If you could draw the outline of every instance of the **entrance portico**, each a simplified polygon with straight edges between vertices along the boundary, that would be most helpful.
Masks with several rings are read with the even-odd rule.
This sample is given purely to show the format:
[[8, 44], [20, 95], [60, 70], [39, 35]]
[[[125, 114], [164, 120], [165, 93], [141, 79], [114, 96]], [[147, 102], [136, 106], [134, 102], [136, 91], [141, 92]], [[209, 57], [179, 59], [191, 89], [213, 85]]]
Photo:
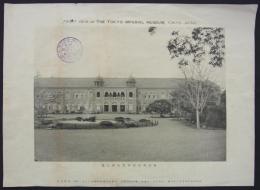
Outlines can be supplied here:
[[124, 113], [126, 112], [126, 108], [125, 104], [121, 104], [119, 105], [115, 104], [109, 105], [110, 104], [105, 104], [103, 107], [104, 112], [111, 112]]

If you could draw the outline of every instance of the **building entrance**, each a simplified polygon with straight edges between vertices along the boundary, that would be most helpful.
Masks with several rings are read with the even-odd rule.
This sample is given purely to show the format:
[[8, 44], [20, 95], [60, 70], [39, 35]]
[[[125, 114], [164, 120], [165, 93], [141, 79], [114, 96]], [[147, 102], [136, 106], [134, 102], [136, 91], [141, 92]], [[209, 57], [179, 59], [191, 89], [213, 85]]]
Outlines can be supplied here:
[[109, 112], [109, 105], [104, 105], [104, 112]]
[[117, 105], [112, 105], [112, 112], [117, 112]]

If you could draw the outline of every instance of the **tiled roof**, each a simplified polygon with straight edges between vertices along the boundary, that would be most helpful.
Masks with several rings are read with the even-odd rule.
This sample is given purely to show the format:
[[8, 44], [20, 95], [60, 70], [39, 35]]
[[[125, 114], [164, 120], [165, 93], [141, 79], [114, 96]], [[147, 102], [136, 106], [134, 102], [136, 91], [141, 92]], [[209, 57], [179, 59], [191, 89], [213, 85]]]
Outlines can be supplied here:
[[[35, 86], [38, 87], [52, 87], [61, 88], [72, 87], [77, 88], [75, 87], [84, 88], [95, 87], [94, 81], [98, 78], [35, 78]], [[137, 88], [173, 88], [177, 87], [178, 84], [184, 81], [183, 79], [177, 78], [135, 78]], [[126, 81], [130, 78], [103, 78], [104, 83], [104, 87], [126, 87]]]

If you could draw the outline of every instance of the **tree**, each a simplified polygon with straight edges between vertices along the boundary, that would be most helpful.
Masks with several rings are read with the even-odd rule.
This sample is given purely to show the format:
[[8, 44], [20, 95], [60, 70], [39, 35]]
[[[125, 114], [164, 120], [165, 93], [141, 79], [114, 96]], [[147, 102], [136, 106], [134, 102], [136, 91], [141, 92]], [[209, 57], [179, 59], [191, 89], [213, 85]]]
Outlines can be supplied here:
[[173, 108], [175, 112], [175, 114], [179, 117], [185, 117], [185, 113], [189, 112], [192, 108], [187, 98], [185, 87], [185, 85], [181, 83], [174, 89], [174, 90], [171, 94], [172, 98], [172, 102]]
[[[190, 118], [188, 118], [191, 122], [196, 120], [194, 112], [195, 110], [190, 101], [188, 85], [185, 84], [187, 83], [180, 83], [171, 94], [172, 98], [172, 103], [178, 115], [182, 117], [187, 117], [187, 113], [188, 114]], [[206, 113], [205, 114], [206, 109], [205, 108], [209, 105], [216, 105], [219, 101], [221, 91], [220, 87], [216, 84], [212, 82], [208, 81], [204, 81], [202, 85], [202, 88], [207, 88], [209, 92], [209, 97], [208, 97], [204, 107], [203, 112], [200, 113], [200, 119], [203, 118], [205, 119]]]
[[221, 119], [222, 125], [225, 129], [226, 127], [226, 91], [223, 91], [221, 95], [221, 97], [219, 107], [221, 111]]
[[172, 107], [171, 103], [166, 100], [162, 99], [163, 100], [157, 100], [150, 104], [146, 109], [146, 111], [150, 113], [150, 112], [154, 112], [158, 113], [162, 116], [164, 114], [166, 114], [171, 112], [171, 107]]
[[199, 27], [193, 29], [191, 35], [185, 35], [181, 34], [177, 31], [172, 31], [172, 37], [168, 43], [167, 47], [170, 53], [172, 59], [176, 59], [180, 69], [184, 75], [185, 79], [185, 94], [187, 97], [187, 99], [196, 112], [196, 124], [197, 128], [200, 128], [200, 115], [208, 102], [208, 98], [212, 95], [211, 81], [213, 80], [213, 71], [217, 68], [221, 67], [224, 63], [224, 51], [225, 47], [224, 40], [224, 33], [223, 28], [217, 28]]
[[225, 91], [221, 93], [220, 99], [220, 103], [217, 105], [213, 105], [208, 107], [210, 108], [207, 108], [207, 114], [205, 123], [207, 127], [222, 128], [226, 128], [226, 102]]

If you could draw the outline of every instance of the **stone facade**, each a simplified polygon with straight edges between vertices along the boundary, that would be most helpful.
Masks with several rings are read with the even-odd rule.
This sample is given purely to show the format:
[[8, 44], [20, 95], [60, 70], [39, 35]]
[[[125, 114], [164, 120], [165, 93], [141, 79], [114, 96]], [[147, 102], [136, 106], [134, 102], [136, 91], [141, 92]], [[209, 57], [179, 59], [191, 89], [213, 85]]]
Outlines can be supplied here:
[[80, 112], [87, 113], [135, 113], [144, 112], [147, 106], [155, 100], [164, 99], [171, 100], [171, 92], [173, 91], [180, 79], [167, 79], [145, 78], [104, 78], [98, 77], [96, 78], [87, 78], [83, 79], [71, 78], [35, 78], [35, 89], [34, 93], [35, 103], [35, 108], [41, 108], [46, 109], [48, 113], [76, 113]]

